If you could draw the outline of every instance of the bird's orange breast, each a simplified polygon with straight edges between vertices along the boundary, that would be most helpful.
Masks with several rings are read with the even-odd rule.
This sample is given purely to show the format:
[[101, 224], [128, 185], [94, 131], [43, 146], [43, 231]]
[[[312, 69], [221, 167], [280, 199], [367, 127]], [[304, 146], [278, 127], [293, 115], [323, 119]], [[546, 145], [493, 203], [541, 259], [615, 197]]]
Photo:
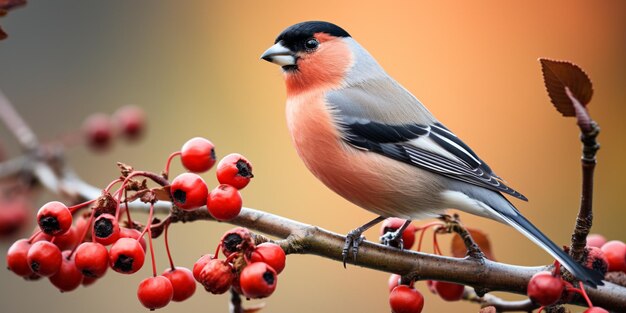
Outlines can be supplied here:
[[325, 103], [323, 92], [309, 92], [290, 97], [287, 103], [287, 117], [288, 125], [297, 152], [309, 170], [328, 187], [343, 197], [359, 206], [381, 215], [398, 215], [397, 212], [388, 212], [388, 210], [397, 210], [398, 204], [392, 203], [401, 198], [397, 194], [402, 188], [402, 184], [398, 185], [391, 177], [403, 177], [394, 171], [405, 171], [404, 165], [390, 164], [394, 161], [377, 154], [355, 149], [344, 142]]

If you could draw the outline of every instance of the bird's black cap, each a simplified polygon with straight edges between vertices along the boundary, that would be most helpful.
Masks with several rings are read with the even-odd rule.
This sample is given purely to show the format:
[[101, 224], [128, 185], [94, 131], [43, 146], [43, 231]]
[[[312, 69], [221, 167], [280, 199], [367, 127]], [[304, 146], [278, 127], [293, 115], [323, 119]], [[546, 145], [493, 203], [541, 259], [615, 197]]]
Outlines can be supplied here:
[[337, 25], [328, 22], [320, 21], [309, 21], [305, 22], [302, 22], [291, 26], [286, 29], [276, 38], [275, 43], [282, 41], [285, 43], [293, 43], [305, 40], [310, 38], [317, 33], [326, 33], [333, 36], [340, 37], [350, 37], [349, 33]]

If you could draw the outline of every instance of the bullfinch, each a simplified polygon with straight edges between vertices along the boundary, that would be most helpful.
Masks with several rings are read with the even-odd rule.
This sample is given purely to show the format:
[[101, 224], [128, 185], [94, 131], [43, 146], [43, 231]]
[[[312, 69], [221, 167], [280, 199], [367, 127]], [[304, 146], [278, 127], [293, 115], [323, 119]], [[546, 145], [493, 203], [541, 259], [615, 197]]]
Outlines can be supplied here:
[[524, 217], [503, 194], [527, 201], [526, 197], [506, 185], [478, 155], [449, 129], [436, 119], [420, 101], [386, 73], [373, 57], [343, 29], [331, 23], [319, 21], [308, 21], [290, 26], [277, 36], [274, 44], [262, 54], [261, 58], [281, 66], [285, 81], [287, 98], [286, 109], [287, 124], [298, 154], [310, 171], [329, 188], [351, 202], [378, 215], [376, 219], [349, 233], [344, 250], [344, 261], [349, 249], [356, 255], [362, 232], [387, 217], [396, 217], [410, 220], [441, 216], [446, 209], [453, 208], [508, 224], [548, 252], [578, 279], [590, 286], [602, 285], [602, 275], [577, 263]]

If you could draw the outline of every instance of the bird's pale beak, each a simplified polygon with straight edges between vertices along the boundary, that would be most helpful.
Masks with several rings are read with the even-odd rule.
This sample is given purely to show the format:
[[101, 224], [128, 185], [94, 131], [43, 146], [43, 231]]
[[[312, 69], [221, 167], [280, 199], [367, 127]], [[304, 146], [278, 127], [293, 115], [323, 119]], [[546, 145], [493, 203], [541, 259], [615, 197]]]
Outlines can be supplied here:
[[296, 57], [293, 51], [288, 48], [284, 46], [279, 42], [274, 45], [268, 49], [261, 55], [261, 59], [277, 64], [281, 66], [291, 66], [296, 65]]

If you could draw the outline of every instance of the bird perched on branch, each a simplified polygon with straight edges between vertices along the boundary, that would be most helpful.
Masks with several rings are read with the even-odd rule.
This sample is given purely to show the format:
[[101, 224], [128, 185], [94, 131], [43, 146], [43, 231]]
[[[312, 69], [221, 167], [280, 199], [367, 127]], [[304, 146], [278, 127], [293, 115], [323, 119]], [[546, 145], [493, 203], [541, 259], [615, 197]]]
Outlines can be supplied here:
[[[388, 217], [397, 217], [409, 220], [440, 216], [448, 208], [454, 208], [511, 225], [554, 257], [577, 278], [590, 286], [602, 285], [602, 275], [577, 263], [526, 219], [502, 194], [527, 201], [523, 195], [506, 185], [476, 153], [440, 122], [413, 95], [387, 74], [371, 55], [343, 29], [331, 23], [318, 21], [311, 21], [293, 25], [284, 30], [261, 58], [281, 66], [286, 84], [287, 96], [286, 112], [288, 125], [297, 152], [310, 171], [328, 187], [351, 202], [378, 215], [376, 219], [350, 232], [343, 251], [344, 260], [350, 251], [356, 256], [362, 232]], [[400, 238], [404, 227], [399, 229], [391, 240]]]

